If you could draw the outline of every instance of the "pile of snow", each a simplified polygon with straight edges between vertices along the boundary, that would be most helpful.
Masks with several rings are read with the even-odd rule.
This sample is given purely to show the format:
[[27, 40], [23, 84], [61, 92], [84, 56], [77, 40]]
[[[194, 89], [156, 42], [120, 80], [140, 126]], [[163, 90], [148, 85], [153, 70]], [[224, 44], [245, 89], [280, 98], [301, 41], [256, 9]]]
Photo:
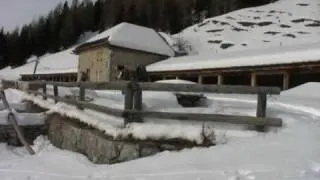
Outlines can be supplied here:
[[155, 30], [148, 28], [132, 24], [126, 23], [121, 23], [107, 30], [88, 40], [86, 43], [92, 43], [96, 41], [105, 39], [112, 45], [131, 49], [144, 51], [167, 56], [174, 56], [174, 52], [172, 48], [167, 43]]
[[319, 1], [315, 0], [280, 0], [273, 3], [263, 6], [238, 10], [221, 16], [206, 19], [202, 22], [186, 29], [176, 36], [182, 38], [192, 45], [192, 48], [200, 54], [209, 52], [212, 53], [217, 53], [225, 51], [235, 51], [247, 49], [252, 49], [270, 47], [278, 47], [296, 44], [302, 44], [316, 42], [320, 42], [320, 18]]
[[318, 82], [310, 82], [285, 91], [284, 90], [281, 94], [285, 96], [300, 97], [320, 98], [320, 83]]
[[[188, 149], [178, 152], [165, 152], [152, 156], [128, 162], [111, 165], [93, 165], [84, 155], [58, 149], [51, 145], [47, 138], [42, 136], [35, 140], [33, 148], [36, 152], [36, 156], [30, 156], [24, 148], [14, 148], [0, 143], [0, 176], [4, 179], [60, 179], [64, 180], [79, 179], [102, 179], [135, 180], [139, 179], [152, 180], [170, 179], [175, 180], [215, 179], [238, 180], [251, 180], [258, 179], [264, 180], [297, 179], [319, 180], [320, 174], [320, 138], [319, 108], [316, 109], [318, 113], [308, 112], [290, 100], [284, 104], [280, 99], [271, 99], [272, 104], [268, 102], [268, 115], [282, 118], [286, 125], [283, 129], [265, 134], [246, 135], [243, 131], [226, 131], [227, 143], [208, 148], [198, 148]], [[249, 99], [244, 95], [237, 95], [232, 98], [228, 97], [212, 98], [218, 104], [217, 113], [231, 113], [238, 112], [254, 114], [256, 109], [256, 102]], [[319, 99], [307, 99], [319, 105]], [[136, 131], [147, 131], [147, 129], [136, 129]], [[159, 131], [152, 126], [152, 131]], [[289, 99], [294, 100], [295, 94]], [[313, 87], [319, 86], [313, 82]], [[306, 100], [301, 98], [300, 103]]]
[[146, 66], [148, 71], [152, 72], [163, 71], [191, 70], [214, 68], [246, 67], [251, 66], [271, 65], [284, 64], [298, 63], [305, 62], [316, 62], [320, 61], [320, 42], [314, 43], [300, 45], [296, 45], [278, 48], [279, 47], [274, 47], [266, 49], [250, 50], [241, 51], [233, 52], [225, 52], [216, 54], [208, 53], [210, 54], [205, 54], [189, 56], [175, 57]]
[[[53, 54], [48, 54], [44, 55], [39, 58], [39, 63], [37, 69], [36, 74], [44, 74], [65, 73], [76, 73], [78, 70], [78, 56], [73, 53], [73, 48], [72, 48]], [[2, 79], [11, 80], [15, 80], [19, 79], [20, 75], [23, 74], [33, 74], [34, 69], [36, 61], [32, 59], [27, 63], [19, 67], [15, 68], [8, 67], [4, 69], [0, 70], [0, 78]]]

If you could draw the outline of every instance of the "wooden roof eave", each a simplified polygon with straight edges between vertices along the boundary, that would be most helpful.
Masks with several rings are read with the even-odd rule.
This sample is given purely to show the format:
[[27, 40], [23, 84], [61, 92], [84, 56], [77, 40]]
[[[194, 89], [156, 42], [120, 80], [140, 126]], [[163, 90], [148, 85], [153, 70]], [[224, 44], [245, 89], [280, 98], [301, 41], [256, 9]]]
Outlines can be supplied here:
[[105, 38], [95, 41], [87, 43], [81, 44], [80, 46], [76, 47], [74, 51], [73, 52], [78, 55], [78, 54], [82, 52], [93, 48], [97, 48], [103, 46], [108, 46], [109, 44], [109, 40], [108, 42], [109, 37]]
[[242, 72], [255, 72], [260, 71], [264, 72], [273, 71], [283, 71], [295, 69], [305, 69], [320, 68], [320, 59], [317, 61], [309, 61], [296, 63], [286, 64], [277, 64], [269, 65], [249, 66], [245, 66], [241, 67], [241, 66], [236, 67], [222, 68], [215, 68], [197, 69], [183, 70], [163, 71], [147, 72], [151, 75], [164, 75], [162, 74], [169, 75], [181, 75], [204, 74], [202, 75], [209, 74], [219, 74], [223, 73]]

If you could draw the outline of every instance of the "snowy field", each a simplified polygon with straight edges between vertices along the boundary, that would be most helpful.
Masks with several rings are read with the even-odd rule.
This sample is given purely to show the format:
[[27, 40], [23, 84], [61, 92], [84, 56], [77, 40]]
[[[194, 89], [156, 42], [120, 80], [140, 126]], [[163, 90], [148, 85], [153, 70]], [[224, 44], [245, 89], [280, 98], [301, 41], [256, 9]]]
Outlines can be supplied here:
[[[82, 155], [58, 149], [52, 146], [46, 137], [38, 137], [33, 147], [37, 153], [33, 156], [28, 155], [24, 149], [11, 147], [0, 143], [0, 173], [1, 179], [63, 179], [67, 180], [76, 179], [98, 179], [143, 180], [152, 179], [197, 180], [216, 179], [237, 180], [272, 179], [276, 180], [283, 179], [302, 179], [315, 180], [320, 178], [320, 100], [320, 96], [316, 92], [320, 87], [320, 83], [309, 83], [284, 92], [279, 96], [269, 97], [268, 106], [268, 115], [283, 118], [285, 125], [282, 129], [272, 130], [266, 134], [243, 130], [227, 130], [216, 127], [216, 133], [224, 135], [224, 141], [220, 141], [218, 145], [210, 148], [199, 148], [187, 149], [180, 152], [165, 152], [149, 157], [124, 163], [109, 165], [95, 165], [88, 161], [86, 157]], [[224, 114], [244, 114], [253, 115], [255, 111], [255, 96], [247, 95], [224, 95], [213, 94], [207, 95], [214, 103], [214, 111]], [[7, 91], [9, 101], [17, 103], [20, 97], [19, 93], [15, 95], [15, 91]]]

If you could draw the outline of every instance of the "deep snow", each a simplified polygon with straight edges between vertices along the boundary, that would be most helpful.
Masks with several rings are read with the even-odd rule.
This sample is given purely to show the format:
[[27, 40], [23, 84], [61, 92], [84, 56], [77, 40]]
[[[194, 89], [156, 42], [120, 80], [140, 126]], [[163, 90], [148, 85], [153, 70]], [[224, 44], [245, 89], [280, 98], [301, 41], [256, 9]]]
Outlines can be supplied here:
[[[282, 95], [271, 97], [268, 106], [268, 115], [284, 118], [285, 126], [281, 129], [272, 131], [266, 134], [242, 130], [223, 130], [225, 141], [212, 148], [199, 148], [187, 149], [180, 152], [165, 152], [149, 157], [124, 163], [109, 165], [93, 165], [82, 155], [58, 149], [52, 146], [45, 137], [38, 137], [33, 148], [38, 152], [35, 156], [29, 156], [23, 148], [14, 148], [0, 143], [0, 174], [3, 179], [109, 179], [134, 179], [150, 179], [154, 180], [161, 179], [187, 180], [210, 179], [244, 180], [261, 179], [269, 180], [290, 179], [302, 179], [315, 180], [320, 178], [320, 125], [319, 98], [314, 96], [310, 100], [308, 95], [309, 88], [319, 91], [319, 83], [309, 83], [286, 92]], [[216, 111], [222, 113], [236, 113], [255, 114], [255, 96], [238, 95], [234, 96], [213, 94], [210, 98], [217, 106]], [[305, 98], [317, 104], [315, 112], [311, 112], [300, 104]], [[298, 93], [302, 100], [287, 101], [294, 98]]]

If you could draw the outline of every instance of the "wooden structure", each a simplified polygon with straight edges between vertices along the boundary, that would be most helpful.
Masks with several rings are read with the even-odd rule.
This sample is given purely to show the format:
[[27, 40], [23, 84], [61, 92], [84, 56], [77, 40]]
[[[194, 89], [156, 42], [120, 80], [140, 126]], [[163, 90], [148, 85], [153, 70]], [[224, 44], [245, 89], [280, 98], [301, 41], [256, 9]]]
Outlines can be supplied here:
[[193, 70], [173, 71], [166, 71], [150, 72], [151, 80], [169, 79], [180, 78], [178, 79], [188, 80], [202, 84], [214, 84], [221, 85], [225, 84], [232, 85], [249, 85], [253, 87], [260, 86], [275, 86], [279, 87], [284, 90], [311, 81], [320, 82], [320, 60], [316, 62], [293, 63], [291, 64], [263, 65], [261, 66], [245, 67], [234, 67], [226, 68]]
[[43, 80], [47, 81], [62, 82], [76, 82], [77, 80], [78, 73], [74, 72], [76, 73], [61, 73], [43, 74], [21, 74], [21, 80], [24, 81], [32, 81]]
[[[42, 88], [42, 92], [36, 91], [37, 90], [24, 89], [31, 93], [43, 96], [43, 99], [49, 98], [53, 99], [57, 102], [59, 101], [74, 105], [81, 109], [85, 108], [115, 116], [125, 118], [125, 123], [136, 122], [143, 122], [144, 118], [172, 119], [183, 120], [192, 120], [216, 122], [253, 125], [258, 127], [273, 126], [282, 126], [282, 119], [266, 117], [267, 94], [280, 94], [280, 89], [273, 87], [261, 87], [239, 86], [225, 86], [209, 85], [187, 84], [174, 84], [152, 83], [121, 82], [99, 83], [80, 83], [82, 82], [74, 83], [36, 81], [34, 82], [23, 82], [13, 83], [20, 87], [38, 87]], [[177, 113], [146, 111], [142, 109], [142, 91], [160, 91], [183, 92], [197, 92], [239, 94], [257, 94], [258, 100], [256, 117], [240, 116], [231, 115], [213, 114], [189, 113]], [[125, 101], [123, 110], [115, 109], [109, 107], [98, 105], [84, 101], [85, 97], [85, 89], [100, 90], [121, 90], [125, 92]], [[58, 87], [80, 87], [79, 100], [67, 99], [59, 96]], [[46, 85], [54, 85], [54, 94], [52, 95], [47, 94]]]

